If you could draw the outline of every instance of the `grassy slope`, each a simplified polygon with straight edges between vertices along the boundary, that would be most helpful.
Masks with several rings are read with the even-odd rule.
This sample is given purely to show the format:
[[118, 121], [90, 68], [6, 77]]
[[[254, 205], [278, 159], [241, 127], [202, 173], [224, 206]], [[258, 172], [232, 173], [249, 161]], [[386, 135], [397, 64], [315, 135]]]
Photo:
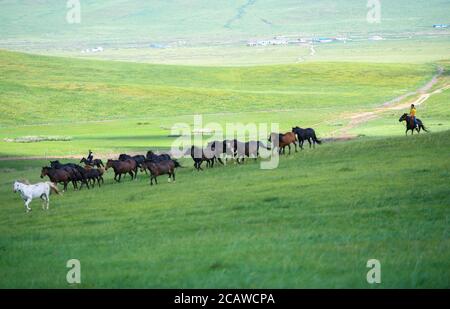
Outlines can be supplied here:
[[68, 191], [63, 197], [53, 197], [50, 211], [44, 213], [35, 201], [32, 214], [25, 215], [19, 198], [11, 192], [11, 181], [22, 176], [37, 182], [41, 161], [0, 162], [2, 168], [0, 222], [0, 287], [65, 287], [66, 261], [71, 258], [80, 258], [82, 266], [82, 287], [358, 287], [369, 287], [365, 280], [367, 259], [376, 258], [382, 262], [382, 287], [434, 287], [449, 288], [449, 197], [448, 184], [450, 180], [448, 154], [450, 135], [449, 131], [438, 134], [326, 144], [313, 151], [307, 151], [282, 159], [279, 169], [268, 171], [260, 170], [258, 164], [248, 163], [244, 166], [228, 166], [198, 173], [190, 169], [179, 169], [177, 183], [168, 185], [162, 176], [158, 187], [150, 188], [145, 176], [133, 183], [128, 180], [121, 184], [113, 184], [110, 177], [103, 188], [79, 192]]
[[[193, 123], [192, 117], [181, 115], [208, 114], [204, 122], [278, 122], [282, 130], [289, 130], [292, 125], [313, 126], [324, 135], [343, 124], [338, 120], [329, 121], [344, 111], [369, 108], [417, 88], [430, 79], [434, 69], [433, 65], [325, 63], [230, 68], [151, 65], [78, 60], [28, 55], [1, 51], [0, 59], [0, 138], [28, 135], [67, 135], [75, 137], [73, 142], [55, 142], [20, 145], [0, 141], [0, 155], [45, 155], [80, 154], [80, 149], [91, 148], [104, 152], [127, 150], [141, 150], [150, 147], [167, 147], [170, 143], [168, 128], [177, 122]], [[120, 119], [105, 123], [82, 123], [86, 121]], [[25, 126], [38, 123], [46, 125]]]
[[[367, 22], [367, 1], [351, 0], [335, 1], [331, 0], [313, 1], [281, 0], [257, 1], [240, 0], [213, 2], [204, 0], [184, 1], [186, 0], [158, 1], [116, 0], [102, 3], [94, 1], [83, 1], [81, 7], [81, 24], [73, 25], [66, 22], [66, 3], [55, 0], [42, 2], [18, 1], [3, 1], [0, 16], [0, 37], [15, 44], [22, 44], [21, 40], [48, 43], [58, 42], [59, 46], [68, 45], [78, 49], [80, 43], [91, 44], [104, 44], [120, 42], [132, 43], [139, 42], [148, 43], [155, 40], [170, 41], [182, 39], [189, 41], [225, 41], [231, 39], [247, 39], [253, 36], [271, 36], [284, 34], [331, 35], [354, 33], [377, 33], [420, 32], [429, 30], [432, 24], [448, 22], [449, 1], [429, 0], [411, 1], [403, 0], [382, 2], [381, 11], [382, 23], [372, 24]], [[245, 7], [246, 2], [252, 4]]]
[[[427, 100], [424, 103], [417, 107], [418, 116], [424, 123], [427, 128], [432, 132], [450, 130], [450, 111], [449, 107], [450, 95], [450, 89], [434, 94]], [[402, 112], [394, 111], [383, 113], [380, 117], [356, 127], [349, 132], [357, 135], [361, 134], [369, 136], [386, 136], [391, 135], [395, 132], [398, 133], [405, 129], [405, 123], [399, 123], [398, 119]], [[450, 85], [450, 61], [443, 61], [438, 64], [445, 70], [438, 83], [431, 89], [432, 91], [443, 88], [446, 86]]]

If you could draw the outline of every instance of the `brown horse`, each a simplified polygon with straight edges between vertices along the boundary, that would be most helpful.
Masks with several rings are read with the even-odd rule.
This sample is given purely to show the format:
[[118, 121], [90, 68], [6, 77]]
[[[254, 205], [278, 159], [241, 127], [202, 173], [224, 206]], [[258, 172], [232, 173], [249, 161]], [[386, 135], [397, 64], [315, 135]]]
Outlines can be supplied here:
[[284, 155], [285, 153], [285, 147], [288, 146], [289, 150], [289, 155], [291, 152], [291, 144], [294, 144], [295, 148], [295, 152], [297, 152], [297, 145], [296, 143], [297, 139], [295, 133], [291, 132], [288, 132], [284, 134], [280, 133], [271, 133], [269, 138], [269, 142], [277, 143], [275, 142], [278, 141], [279, 155], [283, 151]]
[[256, 161], [259, 156], [260, 152], [260, 148], [265, 148], [263, 149], [271, 150], [271, 147], [265, 145], [260, 141], [255, 141], [241, 142], [235, 139], [232, 143], [234, 144], [235, 158], [237, 163], [239, 164], [244, 163], [245, 157], [252, 158]]
[[104, 173], [104, 169], [102, 168], [95, 168], [91, 166], [87, 165], [85, 168], [86, 173], [85, 174], [87, 181], [91, 182], [92, 188], [93, 186], [94, 188], [96, 180], [99, 187], [101, 186], [101, 183], [104, 183], [103, 175]]
[[57, 169], [49, 167], [43, 167], [41, 171], [41, 173], [40, 177], [43, 178], [46, 176], [48, 176], [51, 182], [55, 183], [55, 184], [59, 183], [63, 183], [64, 185], [64, 189], [62, 190], [66, 191], [67, 187], [67, 184], [71, 181], [73, 182], [70, 175], [67, 171], [61, 169]]
[[[109, 168], [113, 168], [115, 174], [114, 179], [115, 181], [120, 182], [122, 174], [130, 174], [132, 180], [136, 178], [137, 172], [137, 164], [135, 160], [128, 159], [124, 161], [114, 160], [109, 159], [106, 164], [105, 168], [106, 172]], [[119, 176], [118, 180], [117, 176]]]
[[168, 160], [157, 162], [153, 162], [149, 160], [145, 160], [141, 165], [141, 172], [147, 169], [150, 171], [150, 185], [153, 185], [153, 179], [155, 180], [155, 184], [157, 184], [157, 176], [167, 174], [169, 175], [168, 182], [170, 182], [172, 177], [172, 179], [175, 183], [175, 171], [176, 165], [174, 161], [172, 160]]

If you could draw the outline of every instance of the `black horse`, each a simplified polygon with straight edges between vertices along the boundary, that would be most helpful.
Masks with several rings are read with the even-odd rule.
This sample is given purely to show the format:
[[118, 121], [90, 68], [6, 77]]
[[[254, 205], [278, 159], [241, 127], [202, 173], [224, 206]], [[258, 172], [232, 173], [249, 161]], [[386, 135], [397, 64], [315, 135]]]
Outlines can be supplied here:
[[428, 132], [428, 131], [425, 127], [420, 119], [416, 118], [416, 125], [411, 125], [411, 117], [406, 113], [405, 113], [399, 118], [399, 122], [406, 121], [406, 129], [405, 133], [407, 136], [408, 131], [411, 130], [413, 135], [414, 130], [416, 130], [419, 134], [422, 129], [426, 132]]
[[51, 168], [64, 170], [70, 173], [72, 178], [75, 182], [76, 185], [76, 181], [80, 181], [81, 183], [80, 190], [82, 187], [84, 183], [89, 190], [89, 184], [87, 180], [86, 173], [85, 169], [79, 165], [72, 163], [61, 164], [57, 159], [56, 161], [50, 161], [51, 167]]
[[309, 144], [310, 149], [312, 144], [314, 148], [316, 143], [320, 145], [322, 142], [316, 137], [315, 130], [311, 128], [303, 129], [297, 126], [293, 128], [292, 127], [292, 132], [294, 132], [297, 136], [297, 140], [298, 138], [300, 148], [303, 149], [303, 146], [305, 139]]
[[83, 157], [80, 161], [80, 163], [84, 163], [86, 165], [95, 167], [99, 168], [104, 167], [104, 165], [101, 159], [94, 159], [90, 161], [87, 159]]
[[171, 159], [170, 155], [166, 154], [156, 155], [152, 150], [148, 151], [146, 155], [146, 159], [153, 162], [159, 162], [164, 161], [171, 160]]
[[146, 159], [146, 157], [142, 155], [138, 155], [132, 156], [126, 154], [122, 154], [119, 156], [119, 160], [122, 161], [124, 161], [128, 159], [134, 160], [139, 168], [140, 168], [142, 164]]

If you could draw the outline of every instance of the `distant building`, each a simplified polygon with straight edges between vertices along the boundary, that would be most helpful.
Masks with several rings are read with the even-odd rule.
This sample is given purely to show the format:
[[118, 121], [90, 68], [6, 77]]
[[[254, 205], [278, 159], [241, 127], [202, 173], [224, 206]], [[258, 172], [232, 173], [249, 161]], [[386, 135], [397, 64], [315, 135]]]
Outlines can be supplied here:
[[376, 36], [372, 36], [372, 37], [368, 39], [375, 41], [379, 41], [384, 40], [384, 38], [378, 35], [374, 35]]
[[447, 24], [435, 24], [434, 23], [433, 28], [447, 28], [450, 26]]
[[313, 40], [315, 41], [313, 42], [322, 43], [330, 43], [334, 41], [336, 39], [330, 38], [318, 38]]
[[94, 53], [103, 52], [104, 50], [104, 48], [100, 46], [95, 48], [89, 49], [90, 48], [81, 51], [81, 53]]
[[162, 44], [156, 43], [152, 43], [148, 46], [151, 48], [158, 49], [163, 49], [167, 47], [167, 46]]

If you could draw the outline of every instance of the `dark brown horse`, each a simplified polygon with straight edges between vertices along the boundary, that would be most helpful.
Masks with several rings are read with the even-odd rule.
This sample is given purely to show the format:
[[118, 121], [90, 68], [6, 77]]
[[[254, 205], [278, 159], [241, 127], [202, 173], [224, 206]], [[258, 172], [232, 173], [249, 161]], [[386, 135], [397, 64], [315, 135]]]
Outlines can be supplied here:
[[201, 167], [202, 163], [206, 161], [208, 165], [213, 164], [215, 156], [215, 152], [213, 150], [205, 148], [205, 149], [192, 145], [191, 148], [191, 158], [192, 158], [194, 162], [194, 168], [198, 169], [196, 171], [203, 170]]
[[[115, 181], [120, 182], [122, 174], [126, 174], [128, 173], [131, 177], [133, 179], [137, 178], [136, 177], [137, 164], [135, 160], [128, 159], [124, 161], [117, 160], [113, 160], [109, 159], [106, 164], [105, 169], [106, 170], [110, 169], [108, 168], [113, 168], [115, 174], [114, 179]], [[119, 176], [118, 180], [117, 176]]]
[[297, 136], [300, 148], [303, 150], [303, 145], [305, 140], [307, 140], [309, 144], [309, 148], [313, 147], [314, 149], [316, 143], [320, 145], [322, 141], [318, 139], [315, 133], [315, 130], [311, 128], [303, 129], [297, 126], [293, 128], [292, 127], [292, 132], [294, 132]]
[[281, 154], [282, 150], [285, 155], [285, 147], [287, 146], [289, 149], [289, 154], [291, 153], [291, 149], [290, 144], [294, 144], [295, 148], [295, 152], [297, 152], [296, 135], [292, 132], [288, 132], [284, 134], [280, 133], [271, 133], [269, 138], [269, 142], [276, 143], [274, 144], [279, 147], [279, 154]]
[[94, 166], [99, 168], [104, 167], [104, 165], [101, 159], [94, 159], [91, 161], [90, 161], [83, 157], [80, 161], [80, 163], [84, 163], [87, 166]]
[[399, 118], [399, 122], [406, 121], [406, 130], [405, 132], [406, 136], [409, 130], [413, 131], [412, 132], [411, 135], [413, 135], [415, 129], [419, 134], [422, 128], [425, 132], [429, 132], [428, 131], [425, 127], [420, 119], [416, 118], [417, 127], [416, 125], [415, 127], [413, 123], [412, 125], [411, 117], [407, 114], [405, 113]]
[[250, 158], [252, 158], [256, 160], [259, 156], [259, 152], [260, 148], [264, 148], [268, 150], [272, 149], [268, 146], [263, 144], [261, 141], [257, 141], [241, 142], [237, 140], [233, 140], [232, 143], [235, 154], [235, 158], [237, 163], [240, 164], [244, 162], [245, 158], [245, 157]]
[[104, 170], [103, 168], [93, 168], [93, 167], [88, 165], [88, 166], [85, 167], [86, 173], [86, 178], [87, 180], [92, 182], [91, 184], [93, 188], [95, 185], [96, 180], [99, 187], [100, 187], [102, 182], [103, 184], [104, 182], [103, 176]]
[[157, 184], [157, 176], [167, 174], [169, 175], [168, 182], [172, 181], [170, 180], [172, 179], [175, 183], [175, 171], [176, 165], [174, 161], [172, 160], [166, 160], [158, 162], [153, 162], [149, 160], [147, 160], [142, 163], [141, 167], [141, 171], [143, 171], [147, 168], [150, 172], [150, 185], [153, 185], [153, 179], [155, 180], [155, 184]]
[[64, 185], [64, 189], [62, 190], [66, 191], [67, 187], [67, 185], [70, 181], [74, 182], [73, 181], [70, 176], [69, 172], [66, 171], [62, 169], [57, 169], [49, 167], [43, 167], [41, 171], [41, 173], [40, 177], [43, 178], [46, 176], [48, 176], [51, 182], [55, 183], [55, 184], [59, 183], [63, 183]]

